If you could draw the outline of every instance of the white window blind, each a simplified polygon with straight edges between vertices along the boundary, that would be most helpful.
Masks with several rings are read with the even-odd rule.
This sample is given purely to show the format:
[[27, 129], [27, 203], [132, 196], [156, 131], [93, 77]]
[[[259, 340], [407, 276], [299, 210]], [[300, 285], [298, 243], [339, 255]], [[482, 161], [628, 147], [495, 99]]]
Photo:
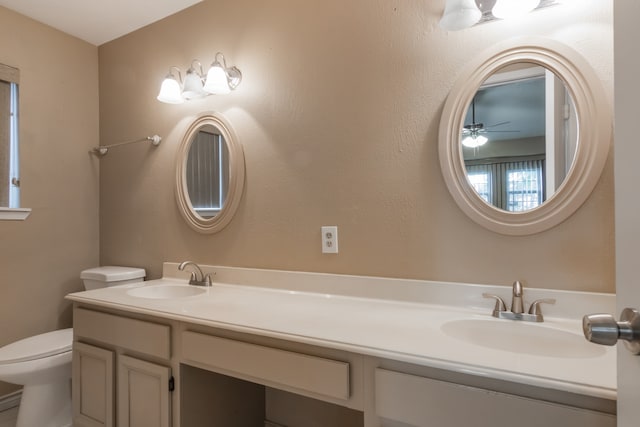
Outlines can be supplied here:
[[492, 205], [507, 211], [516, 212], [530, 210], [542, 204], [545, 199], [544, 192], [544, 159], [539, 158], [535, 159], [500, 161], [496, 160], [482, 164], [466, 164], [468, 180], [479, 196]]

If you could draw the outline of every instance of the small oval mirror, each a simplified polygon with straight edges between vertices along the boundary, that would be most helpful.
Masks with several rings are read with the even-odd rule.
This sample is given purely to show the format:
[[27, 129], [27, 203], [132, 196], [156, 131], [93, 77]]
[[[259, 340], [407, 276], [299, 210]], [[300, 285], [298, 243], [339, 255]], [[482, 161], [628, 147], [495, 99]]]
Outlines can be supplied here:
[[[574, 51], [560, 43], [548, 39], [529, 37], [510, 40], [489, 49], [476, 61], [467, 65], [454, 85], [446, 101], [440, 123], [439, 154], [442, 173], [448, 189], [458, 205], [472, 220], [490, 230], [507, 235], [524, 235], [537, 233], [553, 227], [566, 219], [584, 203], [599, 180], [608, 155], [611, 138], [611, 112], [599, 79], [588, 63]], [[513, 77], [518, 73], [531, 73], [531, 77]], [[544, 122], [544, 145], [540, 138], [542, 122]], [[520, 96], [514, 96], [513, 92], [521, 92]]]
[[244, 185], [244, 155], [241, 147], [228, 123], [219, 113], [203, 114], [190, 125], [185, 133], [178, 152], [176, 174], [176, 197], [179, 209], [186, 221], [194, 230], [204, 233], [214, 233], [225, 227], [231, 220], [240, 202]]

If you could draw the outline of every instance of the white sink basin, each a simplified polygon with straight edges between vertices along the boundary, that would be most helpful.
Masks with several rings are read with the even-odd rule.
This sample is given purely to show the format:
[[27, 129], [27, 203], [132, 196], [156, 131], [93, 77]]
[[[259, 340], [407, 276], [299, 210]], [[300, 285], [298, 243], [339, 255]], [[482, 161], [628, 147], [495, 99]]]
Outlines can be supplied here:
[[606, 351], [603, 347], [586, 341], [582, 334], [547, 327], [542, 324], [525, 323], [520, 321], [498, 320], [465, 319], [446, 322], [441, 326], [441, 330], [447, 335], [459, 340], [483, 347], [516, 353], [559, 358], [590, 358], [602, 356]]
[[160, 284], [156, 285], [151, 285], [134, 288], [127, 291], [128, 295], [135, 297], [153, 299], [168, 299], [183, 298], [202, 294], [206, 292], [206, 288], [189, 285], [169, 284]]

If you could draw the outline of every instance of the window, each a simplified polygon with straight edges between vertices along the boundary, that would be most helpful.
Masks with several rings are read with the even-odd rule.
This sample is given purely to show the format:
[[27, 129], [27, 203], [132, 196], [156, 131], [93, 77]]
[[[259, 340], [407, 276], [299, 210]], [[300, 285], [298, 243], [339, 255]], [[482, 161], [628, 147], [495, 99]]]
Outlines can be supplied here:
[[221, 134], [200, 130], [192, 142], [189, 151], [187, 162], [187, 171], [186, 178], [189, 197], [194, 210], [203, 218], [215, 217], [223, 208], [228, 189], [228, 153], [227, 146]]
[[468, 161], [466, 166], [468, 179], [478, 195], [487, 202], [501, 209], [512, 212], [521, 212], [535, 208], [544, 202], [544, 159], [532, 159], [524, 160], [512, 158], [507, 160], [495, 160], [482, 164], [474, 164]]
[[470, 183], [481, 198], [485, 200], [487, 203], [491, 203], [491, 191], [490, 180], [491, 176], [489, 171], [479, 171], [477, 172], [468, 172], [468, 178]]
[[29, 215], [30, 209], [20, 209], [20, 186], [19, 163], [18, 96], [19, 69], [0, 64], [0, 219], [19, 220], [25, 219]]
[[14, 68], [0, 64], [0, 206], [5, 207], [16, 208], [20, 207], [19, 193], [18, 132], [18, 70]]
[[[538, 167], [534, 165], [519, 165], [517, 163], [515, 168], [507, 170], [507, 210], [514, 212], [526, 211], [535, 208], [541, 204], [543, 200], [542, 166]], [[531, 162], [522, 162], [526, 164]]]

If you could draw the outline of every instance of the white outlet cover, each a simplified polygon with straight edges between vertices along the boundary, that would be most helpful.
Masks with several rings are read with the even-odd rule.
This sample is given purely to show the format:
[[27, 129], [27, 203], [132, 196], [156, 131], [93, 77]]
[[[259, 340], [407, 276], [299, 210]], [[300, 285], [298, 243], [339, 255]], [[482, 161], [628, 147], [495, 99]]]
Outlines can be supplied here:
[[338, 226], [321, 226], [322, 253], [338, 253]]

